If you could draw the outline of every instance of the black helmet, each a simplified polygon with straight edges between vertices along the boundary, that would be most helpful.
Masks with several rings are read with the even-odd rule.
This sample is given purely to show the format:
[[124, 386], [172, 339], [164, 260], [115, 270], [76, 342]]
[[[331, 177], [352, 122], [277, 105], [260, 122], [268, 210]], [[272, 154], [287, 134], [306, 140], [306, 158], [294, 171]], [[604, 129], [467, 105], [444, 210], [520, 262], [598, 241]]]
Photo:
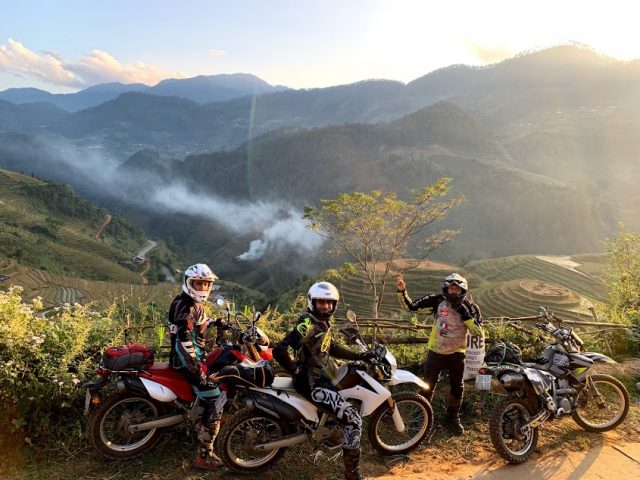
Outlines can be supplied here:
[[[466, 279], [460, 275], [456, 273], [452, 273], [443, 280], [442, 288], [443, 294], [447, 300], [451, 303], [455, 305], [460, 304], [465, 297], [468, 290], [468, 285]], [[448, 287], [451, 285], [456, 285], [460, 287], [462, 291], [461, 294], [457, 294], [453, 295], [448, 293]]]

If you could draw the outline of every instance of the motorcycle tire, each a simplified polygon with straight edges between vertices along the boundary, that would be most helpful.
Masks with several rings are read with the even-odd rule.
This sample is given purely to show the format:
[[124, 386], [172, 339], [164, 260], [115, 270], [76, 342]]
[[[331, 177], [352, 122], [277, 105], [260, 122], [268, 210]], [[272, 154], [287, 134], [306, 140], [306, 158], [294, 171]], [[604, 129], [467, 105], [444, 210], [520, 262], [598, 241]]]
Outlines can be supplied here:
[[392, 395], [396, 407], [399, 411], [405, 424], [405, 431], [401, 433], [397, 431], [391, 415], [391, 410], [386, 402], [373, 412], [370, 419], [368, 429], [368, 435], [371, 445], [380, 453], [386, 455], [393, 455], [405, 453], [413, 450], [418, 447], [421, 443], [431, 432], [433, 425], [433, 410], [427, 399], [421, 395], [413, 392], [405, 391]]
[[[497, 402], [490, 413], [489, 428], [492, 444], [499, 455], [512, 464], [519, 464], [525, 462], [532, 454], [537, 444], [538, 438], [538, 427], [532, 428], [528, 427], [524, 432], [520, 431], [520, 426], [530, 421], [534, 414], [529, 403], [526, 399], [513, 396], [506, 396]], [[519, 441], [523, 446], [516, 446]]]
[[153, 429], [131, 434], [126, 430], [127, 426], [133, 423], [140, 423], [156, 419], [164, 414], [166, 409], [165, 405], [148, 398], [127, 393], [110, 396], [102, 403], [90, 417], [88, 425], [88, 435], [93, 446], [102, 456], [111, 459], [129, 459], [140, 455], [154, 447], [160, 438], [160, 429]]
[[254, 444], [277, 440], [283, 437], [284, 428], [279, 422], [255, 410], [242, 409], [224, 421], [221, 429], [215, 441], [214, 449], [225, 465], [229, 470], [239, 473], [250, 473], [260, 471], [277, 461], [285, 452], [286, 448], [278, 448], [267, 451], [257, 451], [252, 448]]
[[[628, 391], [620, 381], [611, 376], [603, 374], [595, 374], [588, 377], [586, 386], [578, 395], [576, 402], [576, 407], [572, 414], [574, 421], [583, 429], [590, 432], [602, 432], [614, 429], [626, 419], [630, 403]], [[595, 416], [592, 420], [589, 415], [593, 411]], [[591, 387], [591, 383], [596, 388], [595, 392]]]

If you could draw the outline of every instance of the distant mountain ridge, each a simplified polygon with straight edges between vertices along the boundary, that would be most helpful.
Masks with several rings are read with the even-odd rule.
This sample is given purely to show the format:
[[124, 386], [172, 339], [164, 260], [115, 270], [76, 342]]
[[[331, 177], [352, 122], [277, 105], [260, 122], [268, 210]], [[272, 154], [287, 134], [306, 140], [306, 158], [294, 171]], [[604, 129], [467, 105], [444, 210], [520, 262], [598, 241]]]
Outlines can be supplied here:
[[[68, 181], [100, 204], [128, 214], [155, 238], [169, 237], [189, 257], [210, 259], [218, 271], [265, 291], [292, 280], [282, 271], [292, 265], [304, 271], [308, 258], [266, 259], [261, 263], [243, 264], [236, 259], [261, 232], [231, 233], [214, 221], [152, 212], [150, 190], [181, 181], [200, 199], [211, 193], [242, 205], [281, 201], [299, 208], [345, 192], [377, 189], [396, 192], [403, 197], [441, 177], [453, 177], [452, 195], [464, 194], [467, 202], [446, 217], [445, 226], [463, 230], [455, 242], [437, 254], [456, 261], [514, 254], [563, 254], [600, 249], [602, 238], [611, 235], [620, 219], [631, 228], [640, 228], [640, 203], [636, 201], [640, 173], [639, 62], [618, 62], [578, 47], [560, 47], [520, 56], [486, 68], [457, 66], [441, 69], [406, 85], [390, 81], [369, 81], [323, 89], [292, 90], [201, 105], [186, 99], [130, 92], [95, 107], [54, 119], [46, 128], [33, 128], [38, 136], [4, 133], [0, 146], [0, 165], [19, 169], [34, 168], [38, 175], [67, 175]], [[116, 152], [115, 183], [100, 186], [105, 169], [93, 168], [79, 181], [64, 163], [64, 154], [47, 156], [35, 144], [48, 136], [67, 138], [87, 148], [81, 152]], [[28, 107], [0, 103], [0, 120], [3, 109]]]
[[[151, 91], [126, 93], [105, 103], [46, 122], [24, 121], [17, 127], [2, 113], [8, 109], [17, 110], [8, 104], [0, 104], [0, 130], [62, 135], [83, 145], [98, 146], [125, 158], [141, 149], [150, 148], [177, 158], [192, 153], [234, 148], [251, 138], [279, 128], [300, 127], [317, 127], [334, 124], [390, 122], [439, 101], [445, 100], [477, 115], [480, 121], [499, 135], [510, 136], [515, 125], [538, 125], [540, 115], [558, 112], [585, 117], [594, 108], [601, 113], [590, 121], [593, 127], [610, 125], [610, 119], [634, 127], [639, 121], [636, 113], [640, 106], [640, 61], [619, 62], [578, 46], [561, 46], [519, 56], [488, 67], [453, 66], [434, 71], [407, 84], [385, 80], [373, 80], [326, 88], [287, 90], [202, 104], [196, 101], [168, 103], [168, 97], [153, 95]], [[180, 81], [198, 90], [205, 79], [197, 77]], [[167, 80], [159, 89], [172, 93], [175, 83]], [[152, 126], [145, 124], [149, 118], [155, 118]], [[132, 102], [139, 106], [131, 109]]]
[[69, 112], [74, 112], [99, 105], [115, 98], [124, 93], [131, 92], [144, 92], [154, 95], [179, 97], [202, 103], [225, 101], [247, 95], [257, 95], [284, 90], [288, 87], [278, 86], [272, 86], [263, 80], [251, 74], [238, 73], [234, 74], [202, 75], [192, 78], [164, 80], [153, 86], [138, 83], [134, 84], [125, 84], [117, 82], [101, 84], [90, 87], [75, 93], [63, 94], [53, 94], [41, 89], [31, 88], [11, 88], [0, 92], [0, 99], [19, 105], [30, 103], [43, 102], [49, 103]]

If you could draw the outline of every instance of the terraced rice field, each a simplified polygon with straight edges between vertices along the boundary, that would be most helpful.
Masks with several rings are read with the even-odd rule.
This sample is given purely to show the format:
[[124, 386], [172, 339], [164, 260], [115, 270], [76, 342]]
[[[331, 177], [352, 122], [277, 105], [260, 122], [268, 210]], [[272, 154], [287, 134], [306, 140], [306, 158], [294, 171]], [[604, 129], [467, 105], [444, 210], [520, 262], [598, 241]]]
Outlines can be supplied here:
[[72, 277], [66, 277], [35, 269], [28, 269], [20, 266], [18, 272], [12, 276], [9, 283], [24, 287], [24, 299], [29, 300], [39, 296], [46, 307], [52, 307], [67, 303], [82, 303], [95, 302], [104, 307], [111, 305], [114, 301], [123, 297], [143, 303], [156, 303], [160, 305], [168, 305], [177, 292], [176, 284], [166, 283], [150, 286], [137, 285], [115, 282], [93, 281]]
[[[593, 320], [588, 307], [592, 301], [605, 300], [605, 290], [600, 279], [604, 265], [602, 255], [587, 254], [570, 257], [572, 261], [581, 264], [570, 268], [559, 266], [550, 258], [543, 260], [534, 256], [515, 256], [471, 262], [463, 268], [433, 269], [425, 268], [410, 270], [404, 273], [407, 289], [413, 300], [428, 293], [440, 292], [442, 278], [455, 270], [466, 276], [470, 283], [472, 298], [481, 308], [485, 317], [519, 317], [536, 315], [538, 306], [546, 306], [565, 320]], [[340, 287], [346, 306], [363, 317], [369, 317], [372, 311], [370, 293], [362, 281], [354, 277], [343, 280]], [[391, 277], [386, 287], [379, 317], [392, 318], [400, 316], [402, 311], [396, 299], [394, 277]]]

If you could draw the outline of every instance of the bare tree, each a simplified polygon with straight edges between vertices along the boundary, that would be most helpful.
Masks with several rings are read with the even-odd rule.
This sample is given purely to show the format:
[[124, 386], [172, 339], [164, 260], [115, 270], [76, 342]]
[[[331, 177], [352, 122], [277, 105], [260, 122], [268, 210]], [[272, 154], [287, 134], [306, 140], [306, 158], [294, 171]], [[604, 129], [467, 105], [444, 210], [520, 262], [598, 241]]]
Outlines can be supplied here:
[[370, 287], [373, 317], [377, 318], [382, 303], [383, 295], [394, 261], [406, 254], [410, 240], [416, 249], [417, 257], [411, 268], [415, 268], [426, 259], [427, 255], [445, 242], [453, 238], [459, 232], [452, 230], [441, 230], [429, 236], [426, 231], [432, 223], [444, 217], [448, 210], [463, 202], [462, 196], [447, 200], [439, 200], [447, 195], [451, 178], [442, 178], [415, 194], [409, 203], [399, 199], [395, 193], [384, 194], [377, 190], [368, 194], [357, 192], [339, 195], [335, 200], [321, 200], [320, 208], [306, 207], [304, 216], [309, 222], [309, 227], [318, 234], [332, 241], [327, 253], [339, 257], [346, 256], [353, 260], [353, 266]]

